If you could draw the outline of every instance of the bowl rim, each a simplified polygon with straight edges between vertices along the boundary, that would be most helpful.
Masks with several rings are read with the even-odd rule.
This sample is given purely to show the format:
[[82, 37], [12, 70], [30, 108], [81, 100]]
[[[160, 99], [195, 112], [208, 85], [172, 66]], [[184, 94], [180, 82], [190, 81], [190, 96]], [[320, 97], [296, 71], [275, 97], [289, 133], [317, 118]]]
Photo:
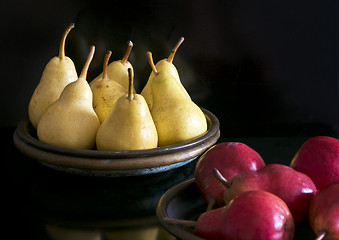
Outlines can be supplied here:
[[205, 240], [202, 238], [197, 236], [192, 233], [188, 232], [181, 228], [175, 225], [170, 224], [163, 221], [162, 220], [163, 217], [168, 217], [167, 208], [169, 204], [178, 194], [179, 193], [184, 191], [195, 186], [195, 178], [191, 178], [191, 179], [186, 180], [174, 186], [166, 191], [159, 200], [156, 207], [156, 215], [159, 222], [165, 229], [173, 235], [179, 238], [179, 239], [188, 240]]
[[141, 150], [115, 151], [102, 151], [94, 149], [90, 150], [86, 150], [74, 149], [52, 145], [38, 140], [36, 137], [32, 136], [31, 132], [36, 131], [31, 124], [28, 118], [23, 119], [18, 125], [14, 134], [21, 139], [20, 140], [29, 145], [40, 150], [46, 150], [52, 153], [60, 154], [64, 155], [91, 158], [102, 159], [111, 158], [115, 159], [132, 158], [137, 158], [149, 156], [154, 156], [173, 153], [183, 151], [187, 149], [193, 148], [199, 145], [203, 144], [203, 142], [217, 134], [220, 130], [220, 125], [219, 121], [216, 116], [209, 111], [203, 108], [201, 108], [205, 116], [207, 121], [208, 127], [207, 131], [203, 134], [191, 140], [176, 144], [149, 149]]
[[51, 145], [37, 140], [36, 131], [27, 118], [21, 121], [13, 135], [13, 140], [16, 148], [30, 158], [32, 158], [47, 166], [56, 170], [78, 175], [106, 177], [137, 176], [165, 172], [183, 166], [196, 159], [217, 142], [220, 136], [220, 125], [218, 119], [209, 111], [202, 109], [205, 115], [208, 125], [207, 131], [202, 135], [192, 140], [177, 144], [151, 149], [127, 151], [113, 151], [85, 150], [73, 149]]

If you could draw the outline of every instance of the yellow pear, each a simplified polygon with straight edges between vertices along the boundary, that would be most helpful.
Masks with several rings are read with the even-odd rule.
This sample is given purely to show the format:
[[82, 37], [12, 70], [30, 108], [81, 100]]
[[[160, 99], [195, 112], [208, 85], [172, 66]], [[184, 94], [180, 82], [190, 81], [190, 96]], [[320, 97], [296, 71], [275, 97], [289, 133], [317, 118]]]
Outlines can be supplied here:
[[39, 140], [54, 145], [75, 149], [92, 149], [95, 145], [95, 138], [100, 122], [92, 106], [92, 93], [86, 79], [89, 66], [95, 51], [95, 47], [92, 46], [79, 78], [65, 87], [58, 100], [53, 103], [46, 109], [42, 115], [38, 125], [37, 132]]
[[[128, 72], [128, 68], [132, 69], [132, 75], [134, 75], [134, 71], [132, 66], [130, 62], [128, 60], [130, 54], [133, 47], [133, 45], [132, 41], [129, 41], [128, 44], [127, 50], [124, 56], [121, 60], [117, 60], [112, 62], [108, 65], [107, 70], [108, 78], [117, 82], [127, 91], [128, 91], [129, 83]], [[90, 86], [101, 79], [102, 79], [103, 75], [103, 73], [102, 73], [90, 82]]]
[[[159, 72], [162, 71], [166, 71], [171, 74], [174, 78], [179, 83], [180, 89], [181, 87], [184, 91], [186, 95], [186, 97], [190, 99], [190, 97], [186, 90], [182, 84], [177, 69], [173, 63], [173, 60], [176, 53], [178, 49], [184, 40], [184, 39], [185, 38], [181, 37], [173, 48], [168, 58], [163, 59], [156, 63], [156, 67]], [[153, 100], [151, 87], [151, 83], [153, 79], [155, 76], [154, 72], [152, 71], [146, 84], [142, 91], [141, 90], [141, 95], [143, 95], [150, 109], [152, 109]]]
[[153, 106], [151, 110], [151, 114], [157, 130], [158, 136], [158, 146], [164, 146], [179, 143], [190, 140], [204, 134], [207, 130], [207, 122], [204, 114], [200, 108], [190, 99], [188, 99], [186, 94], [179, 84], [169, 72], [165, 71], [158, 71], [153, 63], [150, 51], [147, 54], [150, 64], [155, 75], [154, 79], [152, 80], [151, 87], [153, 95]]
[[41, 78], [39, 83], [35, 89], [29, 103], [28, 109], [28, 113], [30, 121], [34, 128], [37, 128], [38, 123], [42, 114], [47, 107], [58, 99], [65, 86], [71, 82], [78, 80], [76, 69], [73, 62], [69, 57], [65, 56], [65, 44], [66, 38], [71, 29], [74, 27], [74, 23], [71, 23], [65, 30], [62, 36], [59, 49], [59, 55], [53, 58], [49, 61], [45, 67]]
[[156, 128], [145, 100], [140, 94], [134, 94], [133, 89], [133, 81], [132, 70], [128, 68], [129, 77], [130, 81], [128, 94], [120, 97], [114, 105], [111, 112], [105, 120], [100, 126], [97, 133], [96, 140], [97, 150], [110, 150], [115, 151], [148, 149], [157, 147], [158, 140]]
[[109, 79], [107, 72], [107, 67], [109, 59], [112, 53], [111, 51], [108, 51], [105, 56], [103, 68], [103, 73], [102, 78], [97, 80], [91, 85], [91, 89], [93, 94], [93, 107], [101, 123], [106, 119], [112, 108], [115, 102], [122, 96], [127, 94], [127, 92], [120, 84], [113, 80]]

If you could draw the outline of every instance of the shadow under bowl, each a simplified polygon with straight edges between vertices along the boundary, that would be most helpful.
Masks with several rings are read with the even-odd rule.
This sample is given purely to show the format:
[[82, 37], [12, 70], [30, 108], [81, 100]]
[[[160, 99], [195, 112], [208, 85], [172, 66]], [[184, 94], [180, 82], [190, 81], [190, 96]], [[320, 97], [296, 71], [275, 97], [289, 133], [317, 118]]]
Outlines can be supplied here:
[[43, 164], [54, 169], [74, 174], [90, 176], [110, 177], [131, 176], [143, 175], [167, 171], [184, 165], [192, 161], [201, 155], [206, 150], [216, 143], [220, 136], [220, 124], [216, 116], [207, 110], [202, 108], [206, 118], [208, 127], [206, 133], [192, 140], [177, 144], [149, 149], [143, 150], [121, 151], [79, 150], [56, 146], [39, 141], [37, 137], [36, 131], [30, 123], [28, 119], [22, 120], [18, 125], [14, 133], [13, 138], [15, 146], [24, 154], [29, 157], [37, 160]]

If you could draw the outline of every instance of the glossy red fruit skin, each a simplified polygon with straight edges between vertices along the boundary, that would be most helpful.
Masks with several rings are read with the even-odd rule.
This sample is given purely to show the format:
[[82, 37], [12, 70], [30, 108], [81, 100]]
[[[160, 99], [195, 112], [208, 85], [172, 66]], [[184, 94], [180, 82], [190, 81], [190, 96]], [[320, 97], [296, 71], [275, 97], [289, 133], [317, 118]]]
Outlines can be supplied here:
[[[293, 218], [286, 204], [278, 197], [266, 191], [250, 191], [240, 195], [234, 199], [225, 206], [221, 208], [206, 212], [199, 217], [196, 228], [194, 233], [198, 236], [207, 239], [212, 240], [216, 239], [221, 240], [231, 240], [235, 239], [240, 240], [257, 240], [261, 239], [270, 240], [288, 240], [293, 239], [295, 228]], [[210, 212], [214, 215], [218, 215], [218, 222], [211, 222], [209, 216]], [[210, 225], [212, 225], [212, 229], [208, 229]]]
[[203, 213], [198, 219], [197, 224], [194, 231], [194, 234], [208, 240], [217, 240], [221, 239], [221, 230], [223, 218], [224, 211], [225, 211], [224, 207], [220, 207], [222, 208], [217, 208]]
[[317, 189], [310, 177], [303, 173], [299, 172], [288, 166], [280, 164], [268, 164], [256, 172], [240, 173], [233, 178], [230, 188], [225, 190], [224, 195], [225, 204], [240, 194], [247, 191], [254, 190], [263, 190], [274, 194], [281, 198], [288, 206], [294, 218], [295, 225], [301, 224], [305, 220], [307, 220], [309, 207], [312, 199], [317, 191]]
[[247, 172], [256, 171], [266, 165], [260, 154], [245, 144], [238, 142], [223, 142], [215, 145], [204, 153], [198, 160], [195, 171], [195, 181], [198, 189], [207, 203], [210, 197], [215, 198], [217, 202], [216, 206], [224, 206], [223, 195], [225, 188], [213, 175], [213, 169], [216, 168], [228, 179], [232, 179], [236, 175], [241, 172]]
[[321, 234], [325, 230], [327, 234], [325, 239], [328, 240], [335, 239], [339, 239], [339, 182], [330, 185], [318, 191], [311, 202], [309, 214], [309, 219], [310, 225], [314, 233], [317, 235]]
[[297, 170], [306, 174], [311, 178], [319, 190], [323, 188], [332, 183], [339, 181], [339, 140], [331, 137], [325, 136], [317, 136], [309, 139], [302, 145], [293, 158], [291, 162], [290, 166]]
[[224, 195], [225, 204], [226, 203], [244, 192], [254, 190], [263, 190], [274, 194], [281, 198], [288, 206], [294, 218], [295, 225], [298, 225], [307, 220], [310, 203], [312, 199], [317, 191], [316, 187], [311, 179], [306, 174], [299, 172], [288, 166], [280, 164], [270, 164], [265, 166], [256, 172], [242, 173], [239, 174], [233, 178], [230, 188], [225, 190]]

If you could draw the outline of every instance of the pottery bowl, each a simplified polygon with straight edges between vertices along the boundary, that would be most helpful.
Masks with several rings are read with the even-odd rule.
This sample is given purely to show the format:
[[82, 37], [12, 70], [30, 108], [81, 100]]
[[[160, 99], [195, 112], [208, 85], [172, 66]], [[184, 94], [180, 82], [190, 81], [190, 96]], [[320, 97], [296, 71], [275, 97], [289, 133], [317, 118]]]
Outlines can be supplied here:
[[20, 122], [15, 130], [13, 138], [15, 145], [22, 153], [31, 158], [38, 160], [43, 164], [54, 169], [79, 175], [109, 177], [130, 176], [135, 176], [163, 172], [182, 166], [198, 158], [202, 153], [215, 144], [220, 136], [220, 125], [217, 117], [207, 110], [202, 108], [207, 120], [208, 128], [206, 133], [192, 140], [177, 144], [144, 150], [122, 151], [108, 151], [71, 149], [52, 145], [39, 141], [35, 130], [27, 119]]

